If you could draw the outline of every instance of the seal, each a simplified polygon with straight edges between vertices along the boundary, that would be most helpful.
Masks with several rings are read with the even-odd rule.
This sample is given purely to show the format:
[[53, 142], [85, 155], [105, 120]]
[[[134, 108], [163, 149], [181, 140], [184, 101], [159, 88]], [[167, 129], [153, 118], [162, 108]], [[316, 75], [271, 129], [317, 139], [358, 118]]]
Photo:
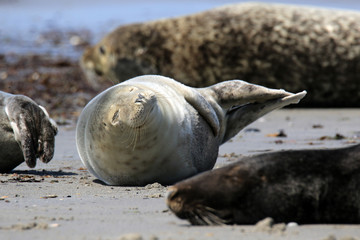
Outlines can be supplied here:
[[82, 161], [91, 173], [108, 185], [143, 185], [156, 182], [167, 185], [212, 168], [217, 160], [219, 145], [223, 143], [235, 135], [244, 127], [258, 118], [271, 111], [289, 104], [296, 103], [305, 96], [306, 92], [294, 94], [281, 90], [275, 90], [237, 80], [223, 82], [210, 87], [197, 89], [186, 86], [172, 79], [156, 75], [144, 75], [129, 80], [109, 88], [98, 95], [85, 106], [78, 120], [76, 131], [76, 140], [78, 152]]
[[205, 87], [228, 79], [243, 79], [251, 83], [274, 88], [283, 88], [291, 92], [298, 92], [306, 88], [310, 95], [298, 106], [323, 107], [360, 107], [360, 85], [358, 79], [360, 72], [360, 13], [351, 11], [333, 10], [300, 6], [257, 3], [243, 3], [223, 6], [188, 16], [120, 26], [106, 36], [94, 46], [85, 50], [81, 59], [81, 65], [93, 86], [104, 84], [93, 76], [102, 75], [107, 82], [109, 78], [115, 83], [143, 74], [158, 74], [170, 77], [192, 87]]
[[31, 168], [35, 167], [37, 158], [46, 163], [52, 159], [54, 152], [55, 135], [57, 134], [57, 128], [56, 124], [49, 116], [45, 108], [37, 104], [31, 99], [22, 95], [14, 95], [0, 91], [0, 168], [0, 172], [5, 173], [10, 171], [25, 161], [27, 165]]
[[169, 188], [167, 200], [167, 205], [177, 217], [184, 219], [195, 225], [242, 224], [253, 224], [267, 217], [271, 217], [277, 222], [318, 223], [360, 223], [360, 191], [359, 187], [360, 181], [360, 143], [349, 147], [336, 149], [294, 150], [269, 153], [242, 158], [238, 162], [210, 171], [206, 172], [180, 182]]

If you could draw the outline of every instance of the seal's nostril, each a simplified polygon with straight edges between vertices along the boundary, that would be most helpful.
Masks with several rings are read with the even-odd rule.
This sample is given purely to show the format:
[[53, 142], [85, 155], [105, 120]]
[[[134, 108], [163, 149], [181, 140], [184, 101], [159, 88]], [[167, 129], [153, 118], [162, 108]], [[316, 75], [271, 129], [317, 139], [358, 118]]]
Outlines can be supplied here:
[[135, 101], [135, 103], [140, 103], [144, 101], [142, 100], [146, 97], [140, 93], [139, 92], [138, 97]]
[[170, 187], [169, 188], [166, 194], [166, 198], [167, 200], [171, 200], [177, 195], [178, 189], [176, 187], [172, 186]]

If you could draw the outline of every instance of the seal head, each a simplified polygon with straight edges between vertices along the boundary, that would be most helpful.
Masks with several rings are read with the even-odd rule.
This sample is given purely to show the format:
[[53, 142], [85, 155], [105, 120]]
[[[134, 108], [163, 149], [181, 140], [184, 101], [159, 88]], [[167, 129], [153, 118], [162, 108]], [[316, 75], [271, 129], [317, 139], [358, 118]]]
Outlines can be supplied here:
[[[158, 70], [153, 63], [153, 59], [155, 55], [151, 57], [151, 49], [158, 49], [157, 45], [164, 41], [158, 38], [160, 36], [154, 32], [142, 31], [144, 27], [142, 24], [132, 24], [124, 26], [116, 32], [111, 33], [105, 37], [97, 44], [95, 46], [86, 48], [80, 60], [80, 65], [88, 80], [94, 88], [98, 88], [101, 84], [109, 79], [114, 83], [122, 82], [129, 79], [140, 75], [151, 74], [157, 74]], [[119, 43], [126, 43], [126, 46], [119, 45]], [[137, 44], [140, 42], [144, 42], [144, 44]], [[145, 55], [145, 58], [140, 57]]]

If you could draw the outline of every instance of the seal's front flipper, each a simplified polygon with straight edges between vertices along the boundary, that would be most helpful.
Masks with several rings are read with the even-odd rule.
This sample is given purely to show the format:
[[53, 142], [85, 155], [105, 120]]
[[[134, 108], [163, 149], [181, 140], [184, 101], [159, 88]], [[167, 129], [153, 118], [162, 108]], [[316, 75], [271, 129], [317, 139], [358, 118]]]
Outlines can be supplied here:
[[215, 111], [208, 101], [198, 92], [195, 90], [191, 90], [191, 91], [184, 93], [184, 97], [187, 102], [196, 110], [199, 112], [199, 113], [209, 125], [211, 128], [215, 137], [218, 135], [220, 130], [220, 125], [219, 120]]
[[295, 94], [291, 94], [287, 96], [273, 100], [268, 101], [260, 103], [252, 103], [242, 106], [236, 107], [228, 112], [226, 118], [227, 116], [226, 131], [222, 143], [226, 142], [228, 140], [237, 134], [241, 130], [246, 126], [266, 114], [276, 109], [278, 109], [290, 104], [296, 104], [306, 95], [306, 91]]
[[55, 136], [57, 133], [57, 127], [55, 122], [51, 119], [49, 117], [45, 109], [36, 104], [34, 101], [27, 97], [20, 95], [15, 95], [8, 98], [6, 102], [6, 113], [13, 129], [16, 141], [18, 142], [22, 150], [25, 162], [31, 168], [35, 167], [37, 158], [46, 163], [52, 159], [54, 152], [54, 146]]

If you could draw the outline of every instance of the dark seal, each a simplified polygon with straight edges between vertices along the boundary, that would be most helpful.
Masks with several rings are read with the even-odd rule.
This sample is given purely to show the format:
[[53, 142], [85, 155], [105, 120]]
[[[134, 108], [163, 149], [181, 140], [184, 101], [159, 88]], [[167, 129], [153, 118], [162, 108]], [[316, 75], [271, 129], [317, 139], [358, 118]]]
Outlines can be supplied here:
[[37, 104], [31, 99], [22, 95], [14, 95], [3, 92], [0, 91], [0, 172], [2, 173], [10, 171], [25, 161], [28, 166], [32, 168], [35, 167], [37, 158], [46, 163], [52, 159], [54, 152], [55, 136], [57, 133], [57, 128], [56, 124], [49, 116], [46, 110]]
[[[359, 12], [326, 9], [298, 6], [255, 3], [243, 3], [223, 6], [204, 12], [187, 16], [121, 26], [107, 35], [96, 45], [87, 49], [82, 56], [81, 65], [89, 76], [100, 75], [115, 82], [123, 81], [136, 76], [146, 74], [157, 74], [167, 76], [193, 87], [209, 86], [225, 80], [236, 79], [243, 79], [248, 82], [277, 89], [282, 88], [295, 93], [307, 88], [309, 95], [300, 106], [353, 107], [360, 107], [360, 16]], [[103, 84], [93, 77], [88, 78], [94, 85]]]
[[168, 207], [180, 218], [185, 219], [196, 225], [237, 224], [253, 224], [267, 217], [273, 218], [275, 222], [320, 223], [360, 223], [360, 144], [348, 147], [328, 150], [307, 150], [283, 151], [243, 158], [238, 162], [229, 165], [225, 167], [206, 172], [178, 183], [170, 188], [167, 200]]

